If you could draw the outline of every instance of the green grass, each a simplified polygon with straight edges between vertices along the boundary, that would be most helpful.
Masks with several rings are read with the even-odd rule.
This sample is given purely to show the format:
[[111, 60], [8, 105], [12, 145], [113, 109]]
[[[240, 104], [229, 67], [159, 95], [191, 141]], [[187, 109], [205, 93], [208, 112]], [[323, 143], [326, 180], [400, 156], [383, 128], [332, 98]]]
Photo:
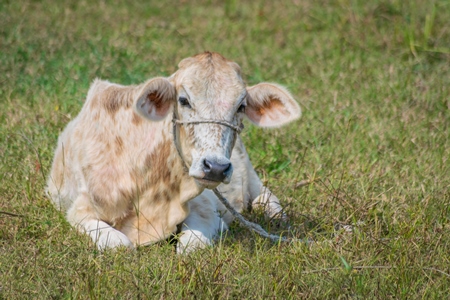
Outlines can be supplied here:
[[[0, 299], [42, 299], [263, 298], [444, 299], [448, 297], [450, 282], [450, 43], [450, 4], [446, 0], [386, 1], [341, 0], [337, 1], [196, 1], [146, 1], [142, 4], [125, 1], [9, 1], [1, 0], [0, 10]], [[253, 163], [267, 185], [279, 196], [290, 217], [290, 228], [266, 222], [260, 213], [245, 215], [271, 231], [314, 239], [314, 244], [273, 245], [235, 224], [222, 243], [188, 256], [176, 256], [172, 245], [162, 243], [132, 251], [123, 250], [99, 253], [89, 239], [72, 229], [43, 193], [57, 137], [64, 127], [80, 110], [90, 82], [97, 77], [124, 84], [140, 83], [151, 77], [171, 74], [180, 60], [205, 50], [216, 51], [239, 63], [249, 84], [264, 80], [278, 82], [289, 87], [303, 108], [303, 119], [285, 128], [267, 131], [247, 125], [243, 136]], [[340, 225], [355, 225], [352, 235], [336, 229]], [[304, 178], [314, 182], [306, 187], [295, 187]]]

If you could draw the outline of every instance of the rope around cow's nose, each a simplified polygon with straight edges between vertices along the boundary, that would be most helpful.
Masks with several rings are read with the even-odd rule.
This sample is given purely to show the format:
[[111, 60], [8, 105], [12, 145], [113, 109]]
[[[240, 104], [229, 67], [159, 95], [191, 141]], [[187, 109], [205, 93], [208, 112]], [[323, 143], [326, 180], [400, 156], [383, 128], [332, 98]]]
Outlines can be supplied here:
[[177, 124], [195, 124], [210, 123], [223, 125], [228, 127], [234, 130], [239, 134], [240, 134], [244, 127], [242, 123], [241, 122], [240, 126], [237, 126], [229, 122], [222, 120], [207, 120], [187, 121], [181, 121], [175, 118], [173, 118], [172, 121]]

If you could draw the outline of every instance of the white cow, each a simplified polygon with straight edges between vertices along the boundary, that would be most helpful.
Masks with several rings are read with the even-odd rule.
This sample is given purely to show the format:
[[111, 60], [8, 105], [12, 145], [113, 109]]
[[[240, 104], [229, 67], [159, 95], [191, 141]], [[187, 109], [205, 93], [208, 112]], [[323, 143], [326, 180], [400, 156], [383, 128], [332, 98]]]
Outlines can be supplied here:
[[264, 127], [277, 127], [297, 119], [300, 115], [300, 108], [286, 89], [278, 85], [267, 83], [261, 83], [247, 88], [241, 77], [239, 66], [216, 53], [206, 52], [180, 61], [178, 70], [168, 78], [156, 77], [138, 86], [124, 86], [96, 79], [89, 90], [85, 103], [78, 116], [69, 123], [59, 138], [49, 179], [47, 192], [57, 207], [66, 212], [67, 220], [81, 231], [88, 233], [100, 249], [149, 244], [166, 238], [177, 231], [177, 225], [181, 225], [181, 235], [178, 245], [178, 252], [185, 252], [211, 244], [212, 239], [231, 222], [232, 218], [210, 189], [217, 187], [239, 212], [251, 202], [255, 205], [264, 205], [269, 216], [281, 212], [278, 199], [264, 188], [253, 168], [238, 133], [241, 129], [243, 117], [247, 116], [252, 123]]

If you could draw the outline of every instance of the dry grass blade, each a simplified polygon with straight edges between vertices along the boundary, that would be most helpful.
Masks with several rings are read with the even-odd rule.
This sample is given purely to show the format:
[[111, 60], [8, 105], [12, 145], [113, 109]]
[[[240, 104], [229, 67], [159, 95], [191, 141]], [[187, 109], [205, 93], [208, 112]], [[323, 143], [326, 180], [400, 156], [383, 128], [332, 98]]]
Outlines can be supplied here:
[[308, 185], [314, 182], [314, 180], [303, 180], [299, 181], [299, 182], [295, 184], [295, 188], [303, 187]]

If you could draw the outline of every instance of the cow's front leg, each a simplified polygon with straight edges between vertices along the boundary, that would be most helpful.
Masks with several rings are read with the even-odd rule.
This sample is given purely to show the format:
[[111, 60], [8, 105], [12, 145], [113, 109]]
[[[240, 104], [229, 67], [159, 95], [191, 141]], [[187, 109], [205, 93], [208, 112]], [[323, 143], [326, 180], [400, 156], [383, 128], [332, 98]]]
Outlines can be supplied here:
[[271, 190], [265, 186], [263, 184], [253, 168], [249, 160], [247, 160], [248, 192], [250, 196], [251, 205], [252, 209], [262, 208], [264, 212], [266, 217], [270, 219], [276, 219], [280, 220], [285, 221], [287, 220], [287, 216], [284, 211], [277, 196], [273, 194]]
[[260, 208], [264, 210], [266, 216], [271, 219], [273, 218], [285, 220], [287, 219], [279, 200], [268, 188], [264, 186], [253, 167], [249, 159], [248, 154], [240, 138], [238, 138], [231, 159], [235, 170], [230, 184], [220, 186], [219, 191], [228, 199], [231, 204], [238, 212], [242, 212], [243, 209], [251, 206], [253, 208]]
[[125, 234], [115, 229], [104, 221], [99, 220], [90, 202], [89, 197], [86, 193], [82, 193], [75, 200], [70, 208], [67, 212], [67, 220], [80, 231], [89, 235], [100, 250], [122, 246], [133, 248], [134, 247], [132, 243]]
[[185, 254], [197, 249], [200, 249], [212, 245], [213, 239], [229, 228], [223, 220], [221, 216], [224, 212], [218, 210], [215, 195], [209, 190], [205, 190], [202, 194], [196, 197], [189, 202], [190, 212], [188, 216], [182, 224], [181, 235], [179, 238], [177, 246], [177, 252], [180, 254]]
[[100, 250], [111, 248], [116, 248], [122, 246], [134, 248], [132, 243], [125, 234], [115, 229], [105, 222], [98, 220], [90, 220], [83, 223], [84, 230], [91, 238]]
[[252, 202], [252, 208], [255, 209], [262, 208], [264, 211], [266, 216], [271, 219], [279, 219], [285, 221], [287, 220], [287, 216], [283, 210], [279, 200], [267, 187], [263, 186], [261, 188], [261, 192]]

